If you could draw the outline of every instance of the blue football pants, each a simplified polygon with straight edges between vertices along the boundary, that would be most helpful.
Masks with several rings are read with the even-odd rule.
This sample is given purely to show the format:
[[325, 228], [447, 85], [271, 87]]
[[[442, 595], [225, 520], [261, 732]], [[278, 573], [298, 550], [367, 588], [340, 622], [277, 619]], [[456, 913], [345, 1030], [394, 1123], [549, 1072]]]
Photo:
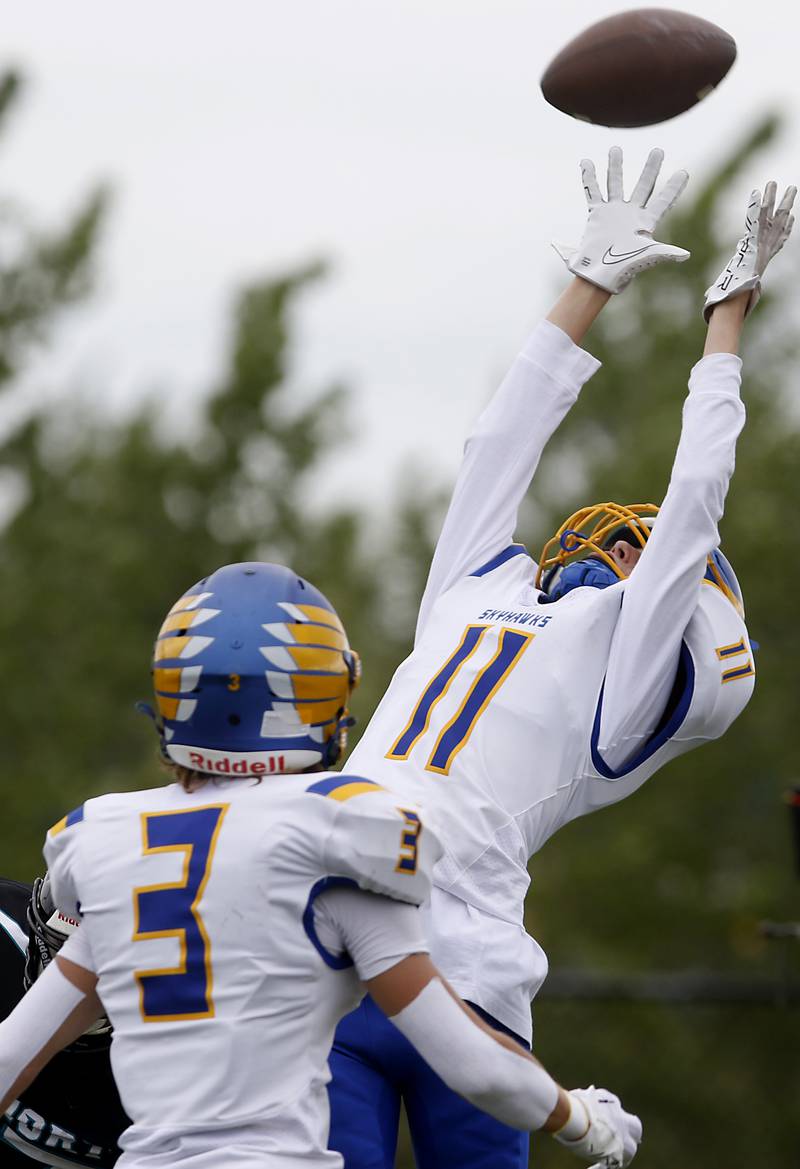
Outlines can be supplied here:
[[[401, 1099], [405, 1106], [417, 1169], [528, 1169], [529, 1134], [503, 1125], [450, 1090], [367, 996], [358, 1008], [339, 1023], [330, 1059], [332, 1079], [329, 1089], [331, 1120], [329, 1147], [343, 1154], [346, 1169], [394, 1169]], [[491, 1027], [509, 1034], [527, 1050], [526, 1043], [478, 1008], [472, 1007]]]

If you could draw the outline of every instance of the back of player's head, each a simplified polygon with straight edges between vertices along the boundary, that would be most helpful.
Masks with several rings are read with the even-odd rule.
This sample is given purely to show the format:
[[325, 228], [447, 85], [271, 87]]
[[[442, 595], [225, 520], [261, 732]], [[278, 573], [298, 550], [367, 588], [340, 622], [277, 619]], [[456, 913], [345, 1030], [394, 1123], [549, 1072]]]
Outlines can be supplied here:
[[325, 595], [290, 569], [276, 564], [248, 562], [224, 566], [191, 587], [169, 610], [155, 641], [152, 669], [162, 750], [166, 760], [190, 772], [231, 777], [261, 777], [333, 765], [344, 746], [349, 719], [346, 705], [360, 674], [359, 656], [350, 649], [342, 623]]

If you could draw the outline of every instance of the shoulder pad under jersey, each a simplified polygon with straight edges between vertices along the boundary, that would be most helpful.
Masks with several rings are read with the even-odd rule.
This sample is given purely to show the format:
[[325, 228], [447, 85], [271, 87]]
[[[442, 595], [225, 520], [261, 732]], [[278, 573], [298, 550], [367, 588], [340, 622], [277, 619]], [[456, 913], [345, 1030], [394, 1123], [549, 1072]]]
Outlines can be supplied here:
[[326, 840], [323, 859], [327, 874], [352, 879], [363, 889], [414, 904], [420, 904], [430, 896], [433, 866], [443, 852], [438, 835], [418, 806], [403, 800], [374, 782], [352, 775], [334, 774], [312, 783], [306, 790], [309, 795], [334, 801], [337, 805], [332, 827]]

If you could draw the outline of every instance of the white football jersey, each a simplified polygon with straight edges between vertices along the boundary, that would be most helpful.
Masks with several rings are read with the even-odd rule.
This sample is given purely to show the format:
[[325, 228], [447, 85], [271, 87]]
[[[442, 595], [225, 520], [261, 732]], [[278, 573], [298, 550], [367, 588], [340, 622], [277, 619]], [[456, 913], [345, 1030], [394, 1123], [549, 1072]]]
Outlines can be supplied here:
[[446, 853], [435, 868], [429, 928], [432, 958], [462, 997], [476, 1003], [524, 1038], [531, 1035], [530, 1000], [548, 972], [545, 954], [523, 928], [523, 903], [529, 885], [528, 860], [565, 822], [629, 795], [668, 760], [724, 732], [750, 698], [755, 673], [746, 627], [737, 609], [715, 585], [703, 581], [707, 555], [720, 543], [717, 529], [744, 412], [738, 395], [740, 362], [730, 355], [715, 355], [695, 367], [684, 411], [684, 426], [667, 496], [633, 576], [605, 589], [580, 586], [554, 603], [540, 603], [535, 564], [521, 545], [512, 543], [518, 509], [545, 443], [597, 364], [551, 324], [539, 325], [471, 437], [422, 601], [414, 651], [399, 669], [348, 765], [436, 812]]
[[[696, 612], [685, 633], [681, 665], [669, 715], [639, 753], [616, 771], [606, 767], [598, 750], [599, 717], [610, 646], [627, 582], [604, 589], [579, 588], [554, 605], [538, 605], [532, 560], [521, 553], [486, 574], [467, 577], [440, 599], [413, 654], [399, 668], [350, 764], [422, 806], [433, 805], [446, 851], [434, 870], [435, 888], [512, 927], [511, 949], [523, 948], [524, 985], [510, 1013], [504, 985], [478, 990], [482, 977], [463, 935], [470, 925], [466, 914], [458, 925], [433, 912], [431, 955], [462, 996], [475, 1001], [518, 1031], [529, 1017], [529, 999], [546, 975], [546, 961], [522, 934], [523, 904], [529, 884], [527, 861], [555, 831], [572, 819], [627, 796], [669, 760], [723, 733], [749, 700], [754, 680], [753, 660], [744, 623], [728, 599], [711, 584], [703, 586]], [[504, 942], [497, 969], [515, 970], [513, 956]]]
[[65, 912], [82, 917], [81, 933], [90, 946], [101, 1001], [113, 1024], [112, 1065], [124, 1106], [133, 1123], [121, 1139], [124, 1166], [213, 1166], [224, 1165], [284, 1169], [294, 1165], [341, 1166], [340, 1155], [327, 1151], [327, 1060], [337, 1019], [358, 1003], [363, 991], [347, 955], [332, 954], [317, 937], [313, 908], [317, 896], [342, 881], [416, 905], [429, 895], [431, 867], [441, 851], [435, 835], [416, 810], [369, 781], [339, 774], [274, 777], [260, 784], [243, 781], [211, 782], [190, 795], [179, 786], [93, 798], [50, 830], [45, 849], [55, 899]]

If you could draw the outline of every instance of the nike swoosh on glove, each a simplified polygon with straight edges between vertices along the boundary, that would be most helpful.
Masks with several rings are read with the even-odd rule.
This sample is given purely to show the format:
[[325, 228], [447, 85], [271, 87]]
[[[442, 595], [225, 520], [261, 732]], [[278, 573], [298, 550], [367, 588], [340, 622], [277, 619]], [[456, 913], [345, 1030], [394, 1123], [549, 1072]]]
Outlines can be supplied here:
[[608, 198], [604, 200], [598, 184], [594, 163], [586, 159], [581, 162], [582, 180], [589, 210], [589, 217], [583, 237], [578, 247], [553, 246], [571, 272], [611, 293], [621, 292], [638, 273], [664, 262], [684, 262], [691, 254], [684, 249], [653, 240], [653, 233], [661, 219], [673, 206], [685, 188], [689, 177], [687, 171], [678, 171], [667, 181], [657, 194], [653, 194], [664, 157], [660, 148], [651, 151], [629, 201], [624, 198], [622, 150], [613, 146], [609, 153], [607, 184]]

